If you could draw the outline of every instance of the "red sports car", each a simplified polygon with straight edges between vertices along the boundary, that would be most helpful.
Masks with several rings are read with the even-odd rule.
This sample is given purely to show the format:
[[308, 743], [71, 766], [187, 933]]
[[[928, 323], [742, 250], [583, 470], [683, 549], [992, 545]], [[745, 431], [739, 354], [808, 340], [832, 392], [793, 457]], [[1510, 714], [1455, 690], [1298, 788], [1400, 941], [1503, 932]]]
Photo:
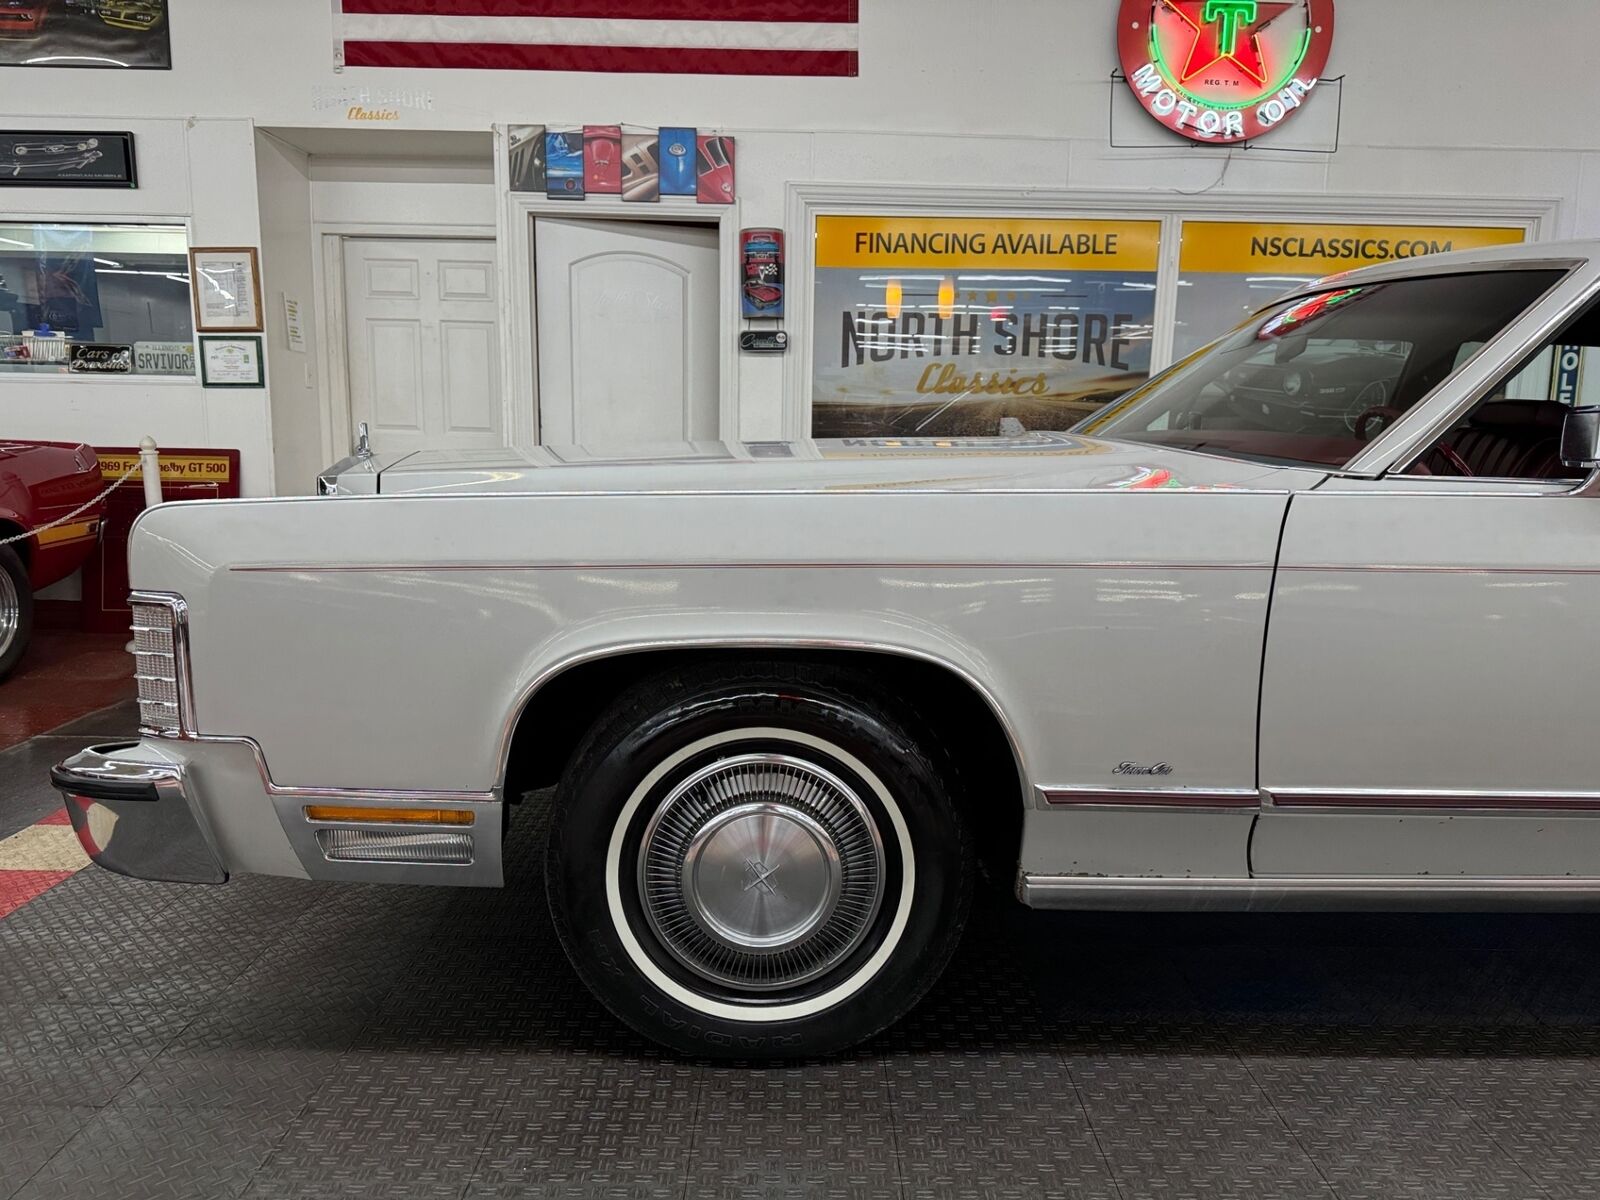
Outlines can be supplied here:
[[97, 543], [104, 512], [103, 502], [52, 528], [43, 528], [93, 499], [103, 487], [99, 461], [90, 446], [67, 443], [0, 441], [0, 541], [22, 533], [34, 535], [0, 547], [0, 679], [12, 670], [25, 652], [33, 626], [33, 591], [63, 579], [84, 564]]
[[0, 0], [0, 37], [32, 37], [39, 33], [44, 22], [47, 10], [46, 0]]

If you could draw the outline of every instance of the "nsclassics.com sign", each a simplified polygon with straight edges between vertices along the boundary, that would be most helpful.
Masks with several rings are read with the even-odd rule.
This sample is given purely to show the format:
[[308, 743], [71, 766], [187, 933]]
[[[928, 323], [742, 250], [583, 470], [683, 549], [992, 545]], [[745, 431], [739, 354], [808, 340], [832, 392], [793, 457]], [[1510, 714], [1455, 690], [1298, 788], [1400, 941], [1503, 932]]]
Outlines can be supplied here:
[[1210, 143], [1234, 143], [1256, 138], [1279, 127], [1302, 107], [1320, 79], [1331, 49], [1334, 30], [1334, 0], [1121, 0], [1117, 44], [1126, 81], [1148, 113], [1172, 131], [1193, 140]]

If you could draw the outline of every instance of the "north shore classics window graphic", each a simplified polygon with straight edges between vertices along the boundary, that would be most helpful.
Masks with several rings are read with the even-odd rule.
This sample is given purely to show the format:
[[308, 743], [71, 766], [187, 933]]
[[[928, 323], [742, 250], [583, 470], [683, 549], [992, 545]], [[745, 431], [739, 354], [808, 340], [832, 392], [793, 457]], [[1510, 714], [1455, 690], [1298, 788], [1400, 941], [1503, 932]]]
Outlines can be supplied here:
[[1122, 0], [1118, 30], [1119, 55], [1128, 85], [1149, 114], [1176, 134], [1204, 143], [1238, 143], [1276, 130], [1302, 107], [1319, 82], [1328, 59], [1334, 32], [1334, 0]]

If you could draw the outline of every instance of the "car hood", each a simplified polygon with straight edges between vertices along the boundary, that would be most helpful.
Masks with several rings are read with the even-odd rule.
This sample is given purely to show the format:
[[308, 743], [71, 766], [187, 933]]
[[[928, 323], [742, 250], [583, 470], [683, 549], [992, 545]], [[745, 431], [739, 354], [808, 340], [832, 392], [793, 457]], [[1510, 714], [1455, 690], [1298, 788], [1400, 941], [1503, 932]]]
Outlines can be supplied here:
[[88, 447], [78, 443], [60, 442], [21, 441], [0, 439], [0, 461], [5, 461], [31, 457], [59, 458], [62, 462], [70, 461], [70, 455], [62, 455], [61, 451], [87, 451]]
[[[1184, 489], [1286, 490], [1312, 487], [1327, 474], [1317, 470], [1283, 467], [1157, 446], [1056, 433], [1032, 433], [1011, 438], [856, 438], [790, 442], [696, 443], [618, 448], [540, 446], [528, 451], [418, 452], [389, 463], [368, 461], [355, 468], [383, 494], [479, 494], [487, 492], [637, 493], [644, 492], [749, 492], [877, 490], [1007, 492]], [[346, 494], [373, 490], [370, 486], [329, 489]]]

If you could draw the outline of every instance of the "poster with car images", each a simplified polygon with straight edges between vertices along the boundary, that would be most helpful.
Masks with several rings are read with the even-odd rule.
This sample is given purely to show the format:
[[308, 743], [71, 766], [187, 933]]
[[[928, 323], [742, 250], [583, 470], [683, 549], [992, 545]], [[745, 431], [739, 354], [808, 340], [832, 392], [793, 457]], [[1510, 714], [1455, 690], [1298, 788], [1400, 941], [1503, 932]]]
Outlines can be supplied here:
[[697, 138], [696, 173], [696, 191], [698, 202], [704, 204], [732, 204], [735, 196], [735, 176], [734, 161], [735, 143], [733, 138], [719, 135], [706, 135]]
[[583, 128], [585, 194], [621, 194], [621, 130], [619, 126], [589, 126]]
[[621, 184], [622, 200], [629, 202], [655, 202], [660, 198], [659, 139], [658, 131], [639, 132], [624, 129], [621, 142], [622, 167]]
[[697, 195], [696, 170], [697, 131], [687, 127], [662, 127], [659, 132], [660, 160], [660, 193], [664, 196], [693, 196]]
[[168, 0], [0, 0], [0, 66], [152, 69], [165, 70], [172, 68], [168, 21]]
[[581, 200], [585, 197], [584, 178], [583, 130], [579, 129], [548, 130], [546, 136], [546, 195], [553, 199]]
[[1149, 377], [1160, 225], [1152, 221], [854, 216], [817, 218], [813, 289], [812, 432], [815, 437], [994, 436], [1003, 418], [1015, 418], [1028, 430], [1064, 430]]
[[624, 202], [655, 202], [664, 197], [688, 197], [700, 204], [730, 205], [736, 201], [735, 138], [719, 134], [702, 134], [690, 127], [639, 128], [617, 125], [589, 125], [573, 128], [552, 128], [542, 125], [514, 125], [507, 128], [508, 179], [511, 192], [543, 194], [553, 199], [580, 201], [588, 197], [619, 195]]
[[0, 131], [0, 186], [11, 187], [132, 188], [137, 186], [133, 134], [125, 132], [101, 132], [34, 130]]
[[542, 125], [511, 126], [508, 132], [510, 187], [513, 192], [544, 193], [546, 189], [546, 127]]
[[1428, 254], [1520, 243], [1527, 238], [1521, 227], [1403, 226], [1314, 223], [1187, 221], [1183, 225], [1173, 357], [1181, 357], [1208, 344], [1284, 293], [1330, 274]]

